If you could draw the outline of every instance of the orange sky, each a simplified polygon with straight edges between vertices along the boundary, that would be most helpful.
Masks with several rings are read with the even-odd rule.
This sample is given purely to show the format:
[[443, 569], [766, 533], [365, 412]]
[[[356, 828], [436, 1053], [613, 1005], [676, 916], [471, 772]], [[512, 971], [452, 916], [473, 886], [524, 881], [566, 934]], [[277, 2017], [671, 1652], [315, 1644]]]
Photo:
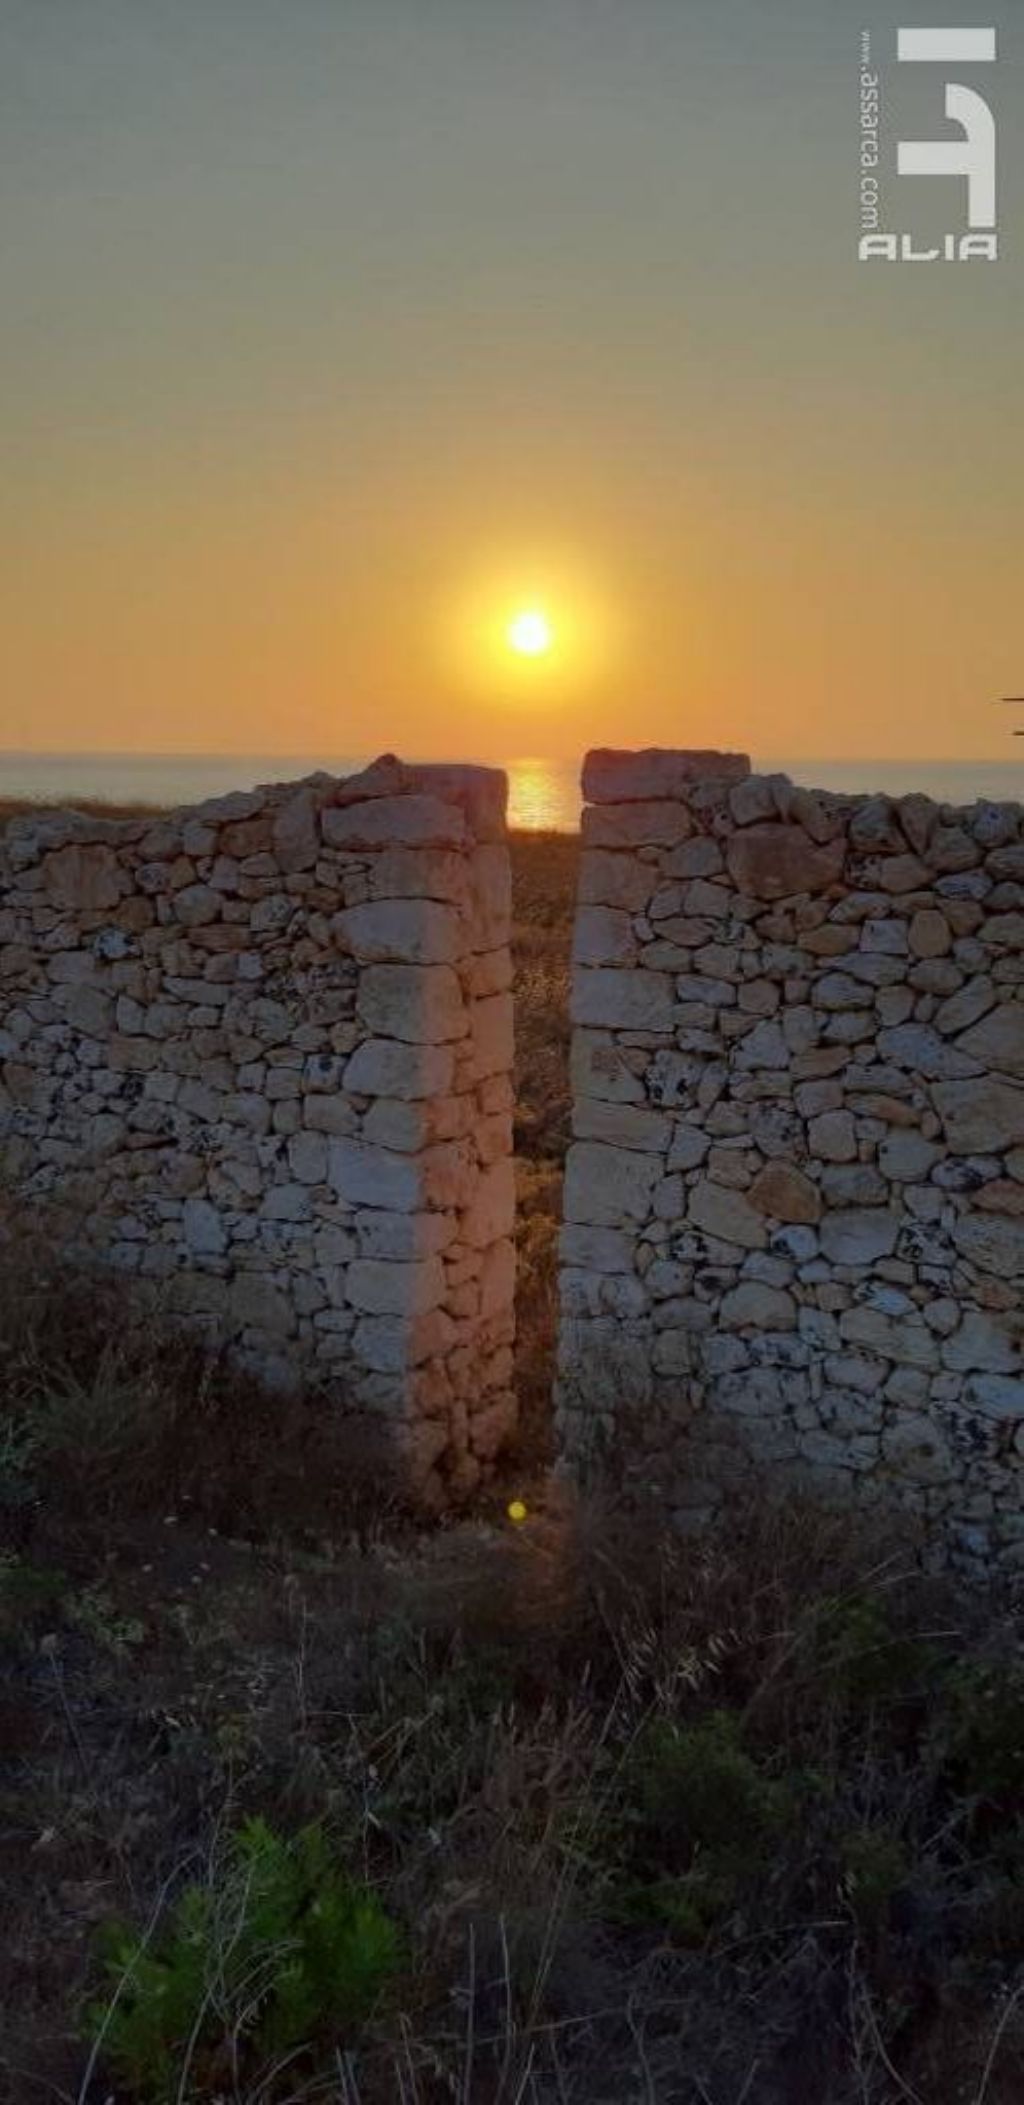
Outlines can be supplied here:
[[[1019, 578], [1024, 441], [1019, 410], [1020, 240], [994, 269], [868, 270], [854, 262], [857, 45], [846, 0], [778, 0], [770, 27], [752, 0], [525, 1], [510, 10], [420, 0], [154, 0], [137, 12], [114, 0], [11, 0], [0, 37], [7, 317], [0, 354], [6, 409], [0, 592], [0, 747], [282, 753], [572, 756], [594, 742], [724, 744], [789, 756], [1014, 757], [997, 694], [1024, 691]], [[517, 605], [543, 603], [557, 634], [549, 659], [518, 663], [493, 640]], [[1021, 222], [1024, 193], [1006, 69], [1001, 216]], [[874, 8], [883, 37], [901, 10]]]

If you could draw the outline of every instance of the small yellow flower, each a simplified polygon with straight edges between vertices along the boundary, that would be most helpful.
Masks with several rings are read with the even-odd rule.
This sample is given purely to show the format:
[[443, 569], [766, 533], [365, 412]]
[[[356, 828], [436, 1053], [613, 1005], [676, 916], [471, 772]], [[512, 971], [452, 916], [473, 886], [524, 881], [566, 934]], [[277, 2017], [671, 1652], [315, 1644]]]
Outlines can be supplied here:
[[507, 1510], [508, 1518], [516, 1525], [521, 1525], [527, 1518], [528, 1509], [525, 1503], [519, 1499], [514, 1499], [508, 1505]]

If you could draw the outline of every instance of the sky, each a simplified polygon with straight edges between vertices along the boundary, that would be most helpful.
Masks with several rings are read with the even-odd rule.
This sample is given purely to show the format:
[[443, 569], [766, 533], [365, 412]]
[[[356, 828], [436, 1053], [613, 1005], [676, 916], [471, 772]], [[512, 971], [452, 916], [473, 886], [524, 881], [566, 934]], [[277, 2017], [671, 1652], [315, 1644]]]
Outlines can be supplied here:
[[[908, 1], [696, 0], [0, 0], [0, 748], [500, 757], [522, 750], [567, 759], [591, 744], [720, 745], [790, 756], [1015, 757], [999, 695], [1024, 693], [1021, 585], [1024, 25], [1017, 0], [916, 11]], [[941, 108], [945, 77], [964, 78], [991, 102], [998, 128], [1000, 260], [995, 264], [858, 263], [860, 30], [882, 75], [884, 225], [917, 235], [965, 227], [964, 181], [895, 175], [896, 137], [954, 137]], [[995, 68], [896, 67], [895, 26], [935, 16], [997, 27]], [[506, 647], [507, 622], [530, 607], [549, 616], [551, 650], [527, 659]]]

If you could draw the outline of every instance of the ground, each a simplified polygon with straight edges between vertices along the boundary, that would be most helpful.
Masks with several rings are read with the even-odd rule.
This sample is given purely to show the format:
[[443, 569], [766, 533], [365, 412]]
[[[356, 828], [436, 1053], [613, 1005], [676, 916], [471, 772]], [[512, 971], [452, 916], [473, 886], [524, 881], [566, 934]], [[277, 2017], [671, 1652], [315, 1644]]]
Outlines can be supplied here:
[[515, 840], [522, 1451], [473, 1515], [428, 1531], [381, 1503], [342, 1444], [307, 1409], [263, 1399], [180, 1341], [153, 1338], [117, 1297], [69, 1279], [23, 1228], [0, 1265], [0, 2094], [9, 2099], [155, 2100], [417, 2105], [633, 2105], [1011, 2105], [1024, 2086], [1024, 1696], [1019, 1617], [1005, 1598], [968, 1596], [919, 1573], [900, 1544], [816, 1507], [753, 1497], [702, 1542], [666, 1540], [642, 1520], [553, 1489], [546, 1476], [558, 1193], [567, 1129], [567, 951], [577, 844], [566, 836]]

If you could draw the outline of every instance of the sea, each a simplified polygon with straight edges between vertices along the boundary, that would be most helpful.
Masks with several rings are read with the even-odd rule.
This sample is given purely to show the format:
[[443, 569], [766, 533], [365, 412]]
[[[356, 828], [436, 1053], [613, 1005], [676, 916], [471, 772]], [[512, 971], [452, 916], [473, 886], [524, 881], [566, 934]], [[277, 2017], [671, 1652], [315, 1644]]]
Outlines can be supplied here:
[[[366, 764], [366, 757], [333, 755], [66, 753], [0, 752], [0, 799], [27, 799], [61, 805], [95, 801], [163, 807], [189, 804], [233, 790], [300, 778], [319, 770], [346, 776]], [[980, 761], [791, 759], [757, 755], [753, 764], [758, 771], [784, 772], [800, 784], [844, 792], [926, 793], [942, 803], [967, 804], [980, 800], [1024, 802], [1024, 753], [1020, 759]], [[522, 829], [573, 831], [578, 827], [581, 804], [578, 762], [526, 756], [507, 760], [510, 824]]]

